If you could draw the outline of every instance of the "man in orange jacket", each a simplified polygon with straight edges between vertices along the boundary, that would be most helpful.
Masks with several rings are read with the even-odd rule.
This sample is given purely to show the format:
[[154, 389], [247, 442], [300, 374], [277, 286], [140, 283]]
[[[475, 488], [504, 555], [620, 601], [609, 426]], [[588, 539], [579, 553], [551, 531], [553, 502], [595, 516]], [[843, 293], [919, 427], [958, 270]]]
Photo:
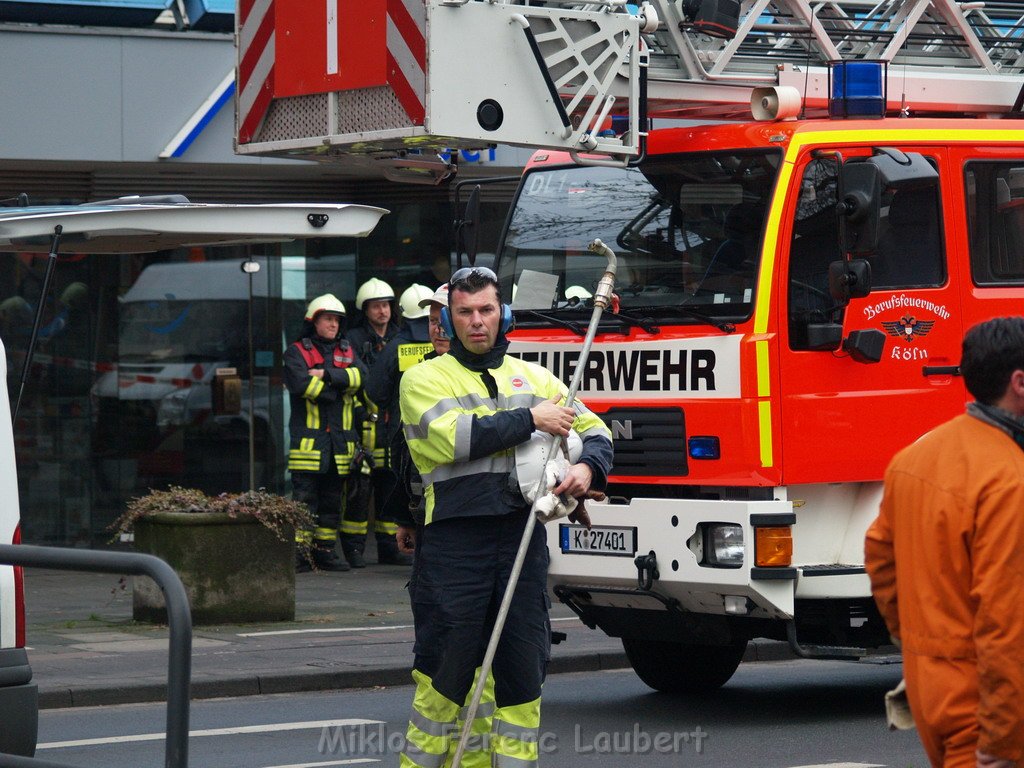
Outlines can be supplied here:
[[921, 739], [933, 766], [948, 768], [1010, 768], [1024, 765], [1024, 317], [994, 318], [971, 328], [964, 338], [961, 369], [967, 389], [976, 401], [968, 405], [967, 412], [932, 430], [896, 455], [886, 472], [881, 512], [867, 532], [865, 560], [876, 602], [893, 637], [901, 643], [908, 700]]

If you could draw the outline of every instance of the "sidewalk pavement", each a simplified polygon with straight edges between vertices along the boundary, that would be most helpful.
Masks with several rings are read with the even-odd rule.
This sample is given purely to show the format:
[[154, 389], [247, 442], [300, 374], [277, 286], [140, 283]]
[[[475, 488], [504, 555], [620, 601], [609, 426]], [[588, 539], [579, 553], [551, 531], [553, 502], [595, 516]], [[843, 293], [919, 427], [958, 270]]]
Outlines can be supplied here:
[[[377, 565], [371, 549], [368, 568], [342, 573], [306, 573], [297, 575], [295, 621], [266, 624], [193, 627], [191, 695], [195, 699], [249, 695], [411, 684], [413, 632], [411, 612], [405, 586], [410, 572], [407, 567]], [[133, 622], [131, 615], [131, 577], [27, 568], [25, 581], [28, 654], [43, 709], [158, 701], [166, 699], [168, 628]], [[629, 667], [620, 642], [585, 626], [563, 605], [552, 608], [552, 630], [566, 633], [567, 640], [553, 647], [549, 673], [614, 669]], [[756, 640], [748, 646], [747, 660], [791, 658], [787, 644]]]

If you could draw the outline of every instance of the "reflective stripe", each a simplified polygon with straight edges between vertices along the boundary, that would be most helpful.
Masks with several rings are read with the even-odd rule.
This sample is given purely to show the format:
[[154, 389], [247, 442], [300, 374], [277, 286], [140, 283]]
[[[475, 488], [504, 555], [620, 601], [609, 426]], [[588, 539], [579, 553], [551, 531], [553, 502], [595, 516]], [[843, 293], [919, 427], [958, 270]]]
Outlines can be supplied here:
[[537, 759], [524, 759], [503, 754], [495, 751], [492, 756], [492, 768], [536, 768], [538, 761]]
[[[402, 768], [441, 768], [447, 758], [452, 739], [455, 719], [459, 706], [435, 690], [430, 677], [414, 669], [412, 675], [416, 685], [413, 703], [413, 710], [407, 731], [406, 744], [399, 762]], [[433, 735], [436, 730], [442, 735]]]
[[313, 535], [311, 531], [301, 529], [297, 529], [295, 535], [295, 539], [297, 543], [302, 544], [307, 544], [312, 542]]
[[362, 385], [360, 370], [356, 367], [352, 366], [345, 369], [349, 379], [349, 384], [346, 391], [357, 391]]
[[492, 740], [491, 745], [495, 767], [506, 768], [531, 768], [537, 764], [538, 756], [538, 738], [540, 723], [540, 698], [520, 705], [497, 708], [492, 723]]
[[532, 393], [518, 393], [510, 395], [504, 395], [499, 393], [497, 400], [497, 407], [504, 410], [509, 410], [522, 407], [531, 408], [548, 399]]
[[431, 720], [419, 712], [414, 709], [410, 716], [410, 724], [414, 726], [423, 733], [437, 737], [451, 737], [454, 732], [454, 725], [449, 722], [439, 722]]
[[611, 433], [607, 426], [600, 424], [581, 430], [577, 430], [577, 434], [582, 438], [591, 435], [603, 436], [611, 439]]
[[322, 379], [311, 375], [310, 381], [303, 394], [303, 397], [311, 401], [319, 397], [324, 387], [324, 383]]
[[[313, 438], [301, 438], [300, 441], [300, 450], [308, 452], [314, 451], [315, 441]], [[316, 451], [317, 455], [319, 455], [319, 451]]]
[[308, 400], [306, 402], [306, 427], [309, 429], [318, 430], [320, 425], [319, 408], [317, 404]]
[[[479, 703], [475, 717], [475, 721], [482, 719], [493, 718], [496, 706], [493, 700], [493, 676], [489, 676], [488, 680], [485, 686], [484, 699], [490, 697], [492, 701], [483, 700]], [[464, 721], [465, 716], [468, 711], [468, 706], [461, 708], [459, 715], [459, 719]]]
[[471, 411], [481, 408], [485, 408], [492, 412], [498, 407], [493, 399], [483, 397], [475, 393], [467, 394], [442, 400], [423, 413], [418, 424], [405, 424], [405, 434], [408, 439], [421, 439], [427, 437], [429, 426], [434, 420], [448, 412], [457, 409]]
[[341, 525], [340, 532], [346, 535], [366, 535], [368, 528], [367, 521], [359, 522], [353, 522], [346, 520], [344, 520]]
[[319, 461], [307, 461], [289, 460], [287, 469], [297, 471], [318, 472], [320, 467]]
[[326, 541], [333, 542], [337, 540], [337, 531], [330, 528], [317, 527], [314, 531], [313, 538], [318, 541]]
[[400, 762], [400, 768], [412, 767], [421, 768], [441, 768], [447, 757], [447, 750], [441, 754], [435, 754], [424, 751], [411, 741], [407, 740], [405, 747], [401, 755]]
[[398, 526], [395, 522], [379, 521], [375, 521], [374, 529], [376, 533], [381, 533], [394, 536], [398, 531]]
[[538, 740], [538, 728], [528, 728], [510, 723], [500, 719], [495, 718], [492, 722], [492, 733], [495, 735], [515, 740], [519, 742], [530, 744], [535, 744]]
[[423, 482], [428, 485], [459, 477], [484, 473], [492, 473], [496, 474], [509, 473], [514, 465], [513, 458], [503, 452], [472, 461], [441, 465], [431, 472], [422, 475]]
[[350, 452], [343, 454], [335, 454], [335, 462], [339, 476], [348, 477], [351, 473], [351, 462], [354, 454]]
[[455, 427], [454, 452], [453, 460], [457, 462], [463, 462], [468, 460], [470, 455], [473, 420], [474, 418], [472, 414], [462, 414], [457, 417]]

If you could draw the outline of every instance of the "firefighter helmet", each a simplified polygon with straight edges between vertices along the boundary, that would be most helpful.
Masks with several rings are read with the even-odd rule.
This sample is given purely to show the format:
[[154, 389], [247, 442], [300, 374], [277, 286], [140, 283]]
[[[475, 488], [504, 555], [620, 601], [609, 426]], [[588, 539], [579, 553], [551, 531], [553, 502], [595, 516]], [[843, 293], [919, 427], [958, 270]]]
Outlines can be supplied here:
[[394, 300], [395, 296], [394, 291], [388, 283], [378, 278], [371, 278], [362, 284], [358, 289], [355, 300], [357, 310], [364, 310], [364, 305], [367, 301], [382, 300]]
[[[549, 454], [553, 436], [536, 430], [529, 440], [515, 447], [515, 471], [517, 484], [526, 501], [532, 504], [539, 498], [547, 494], [563, 477], [569, 465], [578, 462], [582, 452], [582, 440], [574, 430], [570, 430], [569, 436], [566, 440], [567, 456], [561, 446], [556, 447], [555, 454], [549, 461]], [[563, 514], [568, 514], [573, 509], [567, 509]]]
[[308, 305], [304, 319], [310, 322], [314, 322], [317, 315], [324, 312], [345, 316], [346, 312], [343, 303], [335, 296], [329, 293], [314, 298]]
[[425, 317], [429, 314], [429, 310], [420, 303], [425, 299], [432, 299], [435, 292], [423, 285], [414, 283], [402, 293], [399, 302], [401, 308], [402, 316], [406, 319], [416, 319]]

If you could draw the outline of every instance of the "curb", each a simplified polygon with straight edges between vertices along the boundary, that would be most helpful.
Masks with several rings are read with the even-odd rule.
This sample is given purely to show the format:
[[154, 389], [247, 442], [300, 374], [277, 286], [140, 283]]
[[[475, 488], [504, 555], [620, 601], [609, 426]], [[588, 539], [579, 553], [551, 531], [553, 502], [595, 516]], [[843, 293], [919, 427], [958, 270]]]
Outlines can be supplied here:
[[[310, 692], [408, 685], [412, 683], [409, 665], [345, 671], [298, 673], [228, 677], [220, 679], [193, 680], [190, 687], [191, 700], [258, 695]], [[87, 686], [72, 688], [46, 688], [39, 691], [39, 709], [52, 709], [123, 704], [165, 702], [167, 697], [167, 684], [146, 684], [135, 685]], [[548, 667], [548, 674], [609, 670], [629, 668], [625, 653], [603, 653], [553, 658]]]
[[[253, 675], [193, 680], [190, 688], [191, 700], [287, 693], [311, 692], [407, 685], [411, 684], [410, 666], [392, 666], [344, 671]], [[60, 687], [44, 688], [39, 691], [39, 709], [50, 709], [142, 703], [165, 702], [167, 697], [167, 684], [142, 683], [137, 685], [84, 686], [71, 688]], [[547, 674], [557, 674], [628, 669], [630, 665], [625, 652], [606, 652], [560, 655], [550, 659]], [[752, 641], [748, 645], [742, 661], [755, 662], [790, 660], [796, 658], [785, 642]]]

